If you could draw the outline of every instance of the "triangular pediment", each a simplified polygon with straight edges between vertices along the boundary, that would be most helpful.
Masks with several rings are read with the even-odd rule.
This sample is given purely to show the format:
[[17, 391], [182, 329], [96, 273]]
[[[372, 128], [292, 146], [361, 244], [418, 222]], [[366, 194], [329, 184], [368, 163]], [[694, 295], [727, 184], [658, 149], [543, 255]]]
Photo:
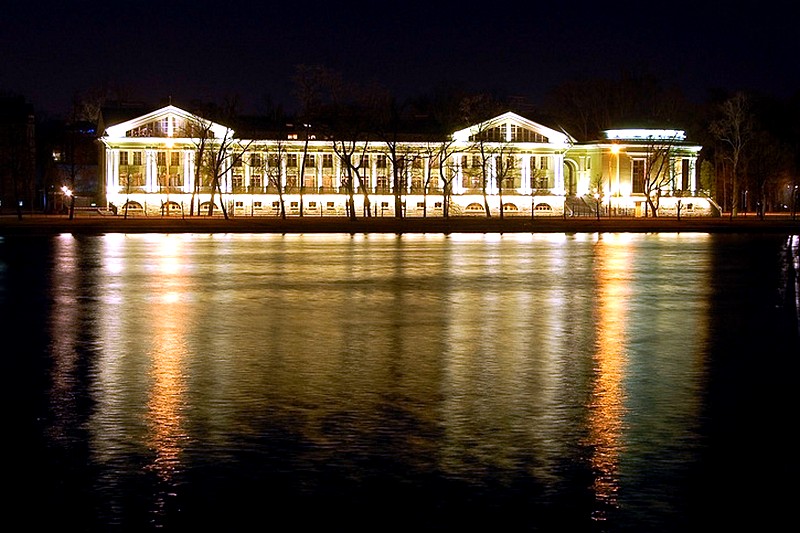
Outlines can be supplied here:
[[194, 138], [205, 134], [215, 138], [232, 137], [233, 131], [226, 127], [193, 114], [175, 106], [169, 105], [152, 112], [106, 128], [104, 137], [113, 138]]
[[498, 116], [455, 132], [452, 135], [455, 140], [466, 142], [481, 140], [492, 142], [527, 142], [563, 146], [569, 146], [573, 140], [568, 134], [555, 130], [511, 112], [508, 112]]

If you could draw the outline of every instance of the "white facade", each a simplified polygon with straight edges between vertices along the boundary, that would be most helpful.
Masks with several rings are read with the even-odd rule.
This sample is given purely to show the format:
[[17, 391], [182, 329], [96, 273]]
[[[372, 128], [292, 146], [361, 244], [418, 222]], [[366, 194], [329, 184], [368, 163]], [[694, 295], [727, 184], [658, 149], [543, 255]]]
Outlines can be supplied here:
[[[277, 216], [283, 199], [287, 215], [316, 216], [345, 215], [349, 199], [348, 176], [353, 180], [356, 213], [363, 216], [367, 204], [373, 216], [394, 216], [394, 165], [404, 181], [400, 194], [405, 216], [440, 216], [449, 198], [449, 215], [473, 214], [484, 215], [487, 204], [494, 216], [502, 207], [504, 215], [556, 216], [592, 213], [642, 215], [645, 196], [636, 184], [642, 181], [643, 168], [655, 164], [652, 155], [661, 132], [622, 130], [607, 131], [607, 139], [593, 143], [575, 143], [571, 137], [510, 112], [453, 133], [449, 138], [399, 143], [394, 152], [383, 142], [321, 140], [292, 133], [285, 138], [239, 139], [231, 129], [196, 116], [172, 105], [107, 128], [102, 134], [104, 193], [107, 203], [130, 213], [169, 215], [206, 214], [213, 199], [215, 213], [223, 208], [232, 216]], [[696, 192], [695, 165], [700, 147], [689, 144], [674, 131], [668, 164], [658, 185], [659, 214], [669, 214], [682, 206], [686, 215], [711, 215], [715, 203]]]

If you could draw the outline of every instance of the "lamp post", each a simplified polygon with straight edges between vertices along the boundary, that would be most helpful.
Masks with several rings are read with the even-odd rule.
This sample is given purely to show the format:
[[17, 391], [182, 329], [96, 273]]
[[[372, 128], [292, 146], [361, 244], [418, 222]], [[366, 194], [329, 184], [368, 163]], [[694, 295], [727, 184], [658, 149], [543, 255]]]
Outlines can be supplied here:
[[[71, 203], [72, 194], [73, 194], [71, 189], [70, 189], [66, 185], [61, 187], [61, 190], [63, 194], [67, 199], [67, 201]], [[72, 211], [70, 211], [70, 220], [72, 217]]]
[[599, 222], [600, 219], [600, 198], [601, 196], [599, 192], [594, 193], [594, 197], [596, 201], [596, 217]]

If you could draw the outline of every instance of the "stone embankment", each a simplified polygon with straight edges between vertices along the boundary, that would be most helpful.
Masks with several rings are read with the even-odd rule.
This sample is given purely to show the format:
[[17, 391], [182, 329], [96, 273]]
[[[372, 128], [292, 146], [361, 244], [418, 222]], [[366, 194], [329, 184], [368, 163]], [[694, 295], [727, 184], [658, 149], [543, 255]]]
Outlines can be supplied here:
[[770, 215], [763, 219], [753, 216], [702, 218], [681, 217], [633, 218], [618, 217], [606, 218], [578, 217], [572, 218], [550, 217], [533, 218], [523, 217], [488, 218], [475, 216], [443, 218], [412, 218], [396, 219], [391, 217], [359, 218], [353, 220], [343, 217], [294, 217], [283, 220], [276, 217], [239, 217], [226, 219], [222, 217], [135, 217], [88, 215], [82, 214], [70, 220], [67, 216], [23, 215], [22, 219], [8, 215], [0, 216], [0, 235], [27, 235], [68, 233], [79, 234], [130, 233], [267, 233], [290, 234], [315, 233], [393, 233], [397, 234], [412, 233], [448, 234], [453, 233], [521, 233], [678, 232], [730, 233], [735, 232], [800, 233], [800, 218], [789, 215]]

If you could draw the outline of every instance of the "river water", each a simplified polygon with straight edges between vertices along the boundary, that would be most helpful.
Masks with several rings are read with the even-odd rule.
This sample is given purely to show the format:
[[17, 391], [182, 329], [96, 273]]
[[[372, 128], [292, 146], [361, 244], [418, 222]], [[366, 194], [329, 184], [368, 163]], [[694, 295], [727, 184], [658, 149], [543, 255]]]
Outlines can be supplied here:
[[385, 530], [440, 531], [469, 530], [650, 532], [737, 528], [776, 530], [795, 515], [800, 467], [794, 432], [798, 411], [798, 236], [679, 234], [274, 235], [166, 234], [63, 236], [0, 239], [0, 309], [5, 410], [6, 517], [18, 517], [24, 530], [56, 527], [70, 531], [218, 530], [222, 531]]

